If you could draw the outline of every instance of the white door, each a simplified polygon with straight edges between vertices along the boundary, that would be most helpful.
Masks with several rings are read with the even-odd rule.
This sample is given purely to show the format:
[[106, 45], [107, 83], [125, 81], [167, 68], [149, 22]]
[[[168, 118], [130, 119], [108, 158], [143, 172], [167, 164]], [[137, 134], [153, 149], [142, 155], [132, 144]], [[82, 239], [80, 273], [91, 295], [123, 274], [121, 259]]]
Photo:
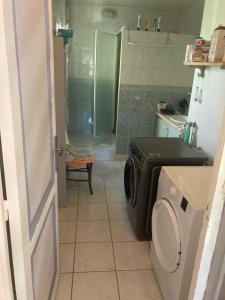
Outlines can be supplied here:
[[1, 98], [0, 121], [7, 204], [12, 248], [13, 268], [13, 273], [15, 280], [16, 295], [18, 300], [41, 300], [54, 299], [54, 295], [57, 281], [58, 266], [57, 196], [55, 165], [55, 148], [54, 144], [55, 128], [54, 115], [53, 56], [52, 29], [51, 0], [0, 0], [0, 81]]

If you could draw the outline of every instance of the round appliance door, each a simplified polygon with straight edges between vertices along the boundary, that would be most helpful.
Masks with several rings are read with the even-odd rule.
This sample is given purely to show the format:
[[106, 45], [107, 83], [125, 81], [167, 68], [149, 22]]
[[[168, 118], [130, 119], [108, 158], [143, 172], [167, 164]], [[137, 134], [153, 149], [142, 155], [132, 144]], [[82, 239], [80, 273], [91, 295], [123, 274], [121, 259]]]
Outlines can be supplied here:
[[125, 166], [124, 175], [124, 181], [125, 193], [128, 204], [132, 207], [134, 207], [136, 203], [137, 185], [138, 181], [138, 177], [137, 172], [133, 158], [129, 158], [126, 162]]
[[181, 242], [179, 226], [176, 215], [169, 201], [165, 199], [161, 199], [156, 202], [153, 209], [152, 218], [152, 236], [153, 244], [158, 261], [162, 268], [167, 272], [173, 273], [176, 272], [179, 266], [181, 258]]

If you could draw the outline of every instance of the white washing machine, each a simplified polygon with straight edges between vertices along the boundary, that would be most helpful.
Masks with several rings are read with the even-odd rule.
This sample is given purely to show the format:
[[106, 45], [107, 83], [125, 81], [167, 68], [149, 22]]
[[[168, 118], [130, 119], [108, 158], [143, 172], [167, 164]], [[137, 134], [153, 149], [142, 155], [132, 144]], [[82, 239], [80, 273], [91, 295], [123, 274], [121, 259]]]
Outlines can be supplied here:
[[208, 192], [212, 171], [212, 167], [163, 167], [159, 179], [157, 199], [153, 209], [152, 220], [152, 250], [151, 254], [153, 267], [160, 289], [165, 300], [186, 300], [188, 296], [198, 242], [204, 211], [206, 209]]

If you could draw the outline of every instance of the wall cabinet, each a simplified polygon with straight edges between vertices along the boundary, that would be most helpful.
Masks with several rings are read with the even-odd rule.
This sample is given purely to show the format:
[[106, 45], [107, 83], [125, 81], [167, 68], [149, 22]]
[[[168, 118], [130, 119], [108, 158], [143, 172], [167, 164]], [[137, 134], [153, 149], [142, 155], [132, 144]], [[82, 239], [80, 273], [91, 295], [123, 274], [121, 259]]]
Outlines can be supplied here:
[[159, 137], [179, 137], [180, 135], [180, 131], [175, 127], [171, 125], [167, 122], [164, 120], [160, 118], [157, 118], [157, 125], [156, 136]]

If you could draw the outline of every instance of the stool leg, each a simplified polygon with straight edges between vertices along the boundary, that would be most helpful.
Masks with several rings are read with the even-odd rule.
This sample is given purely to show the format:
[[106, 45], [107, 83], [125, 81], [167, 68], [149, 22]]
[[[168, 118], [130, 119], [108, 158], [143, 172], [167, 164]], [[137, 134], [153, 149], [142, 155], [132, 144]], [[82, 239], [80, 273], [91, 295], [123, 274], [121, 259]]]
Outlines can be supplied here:
[[93, 193], [92, 184], [91, 179], [92, 181], [91, 175], [92, 177], [92, 171], [93, 163], [89, 163], [88, 165], [87, 163], [88, 177], [89, 189], [91, 196]]

